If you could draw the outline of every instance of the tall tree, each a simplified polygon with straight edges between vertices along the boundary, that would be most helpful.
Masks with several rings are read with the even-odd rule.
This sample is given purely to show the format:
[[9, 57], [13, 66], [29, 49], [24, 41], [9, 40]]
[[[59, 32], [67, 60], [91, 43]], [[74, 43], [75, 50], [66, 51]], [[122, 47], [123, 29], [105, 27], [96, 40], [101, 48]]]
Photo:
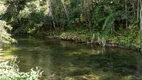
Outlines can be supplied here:
[[53, 27], [56, 28], [54, 17], [52, 9], [52, 1], [50, 0], [46, 0], [47, 10], [48, 17], [49, 15], [52, 19]]

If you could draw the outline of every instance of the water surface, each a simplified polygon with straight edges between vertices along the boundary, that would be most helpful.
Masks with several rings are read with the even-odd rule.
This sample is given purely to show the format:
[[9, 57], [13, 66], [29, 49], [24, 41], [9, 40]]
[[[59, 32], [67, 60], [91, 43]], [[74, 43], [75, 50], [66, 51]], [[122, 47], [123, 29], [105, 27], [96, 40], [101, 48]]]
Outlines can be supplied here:
[[130, 50], [126, 50], [117, 48], [110, 48], [106, 47], [94, 46], [66, 41], [62, 41], [57, 39], [52, 39], [39, 37], [23, 36], [17, 36], [15, 37], [18, 41], [18, 43], [6, 48], [4, 48], [5, 51], [9, 50], [9, 55], [17, 56], [17, 60], [21, 62], [19, 63], [18, 63], [20, 70], [20, 71], [25, 72], [29, 71], [32, 68], [36, 68], [34, 67], [39, 66], [44, 72], [42, 78], [42, 80], [142, 80], [142, 55], [141, 53]]

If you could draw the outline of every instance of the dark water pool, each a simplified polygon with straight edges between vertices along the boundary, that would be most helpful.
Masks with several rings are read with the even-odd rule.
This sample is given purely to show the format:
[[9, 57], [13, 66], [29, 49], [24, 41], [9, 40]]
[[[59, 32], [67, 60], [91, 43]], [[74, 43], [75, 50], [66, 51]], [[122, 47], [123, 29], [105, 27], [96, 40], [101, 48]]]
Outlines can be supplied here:
[[142, 55], [141, 53], [130, 50], [125, 50], [117, 48], [111, 48], [96, 46], [91, 46], [89, 45], [76, 43], [54, 39], [45, 38], [39, 37], [38, 38], [29, 36], [16, 36], [18, 37], [14, 37], [18, 40], [18, 44], [13, 45], [6, 49], [10, 49], [10, 55], [12, 55], [17, 56], [17, 60], [21, 62], [17, 65], [19, 65], [20, 71], [21, 71], [25, 72], [31, 70], [29, 69], [34, 68], [38, 66], [44, 71], [43, 75], [42, 80], [142, 80]]

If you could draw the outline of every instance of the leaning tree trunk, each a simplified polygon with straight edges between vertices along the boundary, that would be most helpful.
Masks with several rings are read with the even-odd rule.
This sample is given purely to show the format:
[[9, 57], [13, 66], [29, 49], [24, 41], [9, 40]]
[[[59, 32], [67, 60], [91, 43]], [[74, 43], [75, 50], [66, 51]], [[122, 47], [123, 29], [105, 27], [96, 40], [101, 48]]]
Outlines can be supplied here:
[[66, 7], [64, 0], [61, 0], [61, 2], [63, 6], [64, 10], [68, 20], [69, 20], [69, 14]]

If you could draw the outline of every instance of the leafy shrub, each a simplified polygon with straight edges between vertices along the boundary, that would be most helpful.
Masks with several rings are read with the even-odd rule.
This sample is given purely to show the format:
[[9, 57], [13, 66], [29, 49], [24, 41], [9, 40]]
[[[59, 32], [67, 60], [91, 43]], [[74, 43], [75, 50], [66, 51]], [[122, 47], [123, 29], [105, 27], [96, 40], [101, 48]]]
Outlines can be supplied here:
[[6, 25], [8, 24], [4, 21], [0, 20], [0, 44], [4, 43], [8, 43], [15, 42], [15, 41], [12, 37], [11, 39], [11, 35], [6, 31], [13, 29], [12, 28], [10, 25]]
[[17, 64], [15, 63], [17, 62], [12, 62], [6, 61], [8, 62], [1, 62], [0, 65], [0, 80], [39, 80], [40, 76], [41, 78], [41, 73], [42, 73], [37, 67], [36, 70], [31, 69], [31, 71], [27, 72], [19, 72], [19, 69]]

